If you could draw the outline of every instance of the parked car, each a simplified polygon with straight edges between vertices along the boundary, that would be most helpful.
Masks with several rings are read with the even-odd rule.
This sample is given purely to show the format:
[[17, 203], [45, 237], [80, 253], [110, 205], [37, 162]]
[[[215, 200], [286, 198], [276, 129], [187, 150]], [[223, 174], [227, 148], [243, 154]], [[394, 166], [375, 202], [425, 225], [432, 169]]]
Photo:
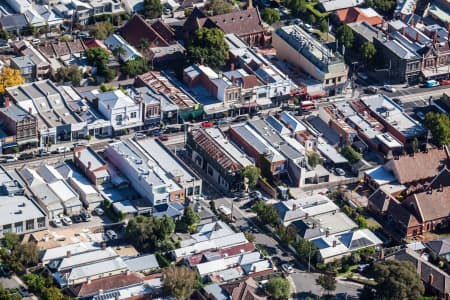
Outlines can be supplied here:
[[142, 139], [146, 138], [146, 135], [142, 133], [137, 132], [139, 133], [135, 133], [134, 137], [137, 139]]
[[159, 140], [164, 141], [168, 141], [169, 137], [168, 139], [168, 136], [164, 135], [159, 135], [158, 138]]
[[359, 264], [357, 270], [358, 268], [358, 272], [362, 272], [369, 268], [370, 266], [370, 264]]
[[213, 122], [209, 121], [205, 121], [201, 123], [201, 126], [205, 128], [209, 128], [213, 126], [214, 125]]
[[29, 297], [30, 295], [28, 291], [22, 286], [19, 286], [17, 289], [17, 290], [23, 298], [24, 297]]
[[13, 273], [8, 266], [4, 265], [3, 265], [1, 266], [0, 267], [0, 272], [3, 277], [10, 277], [12, 274]]
[[394, 93], [397, 91], [396, 88], [392, 87], [394, 86], [388, 85], [384, 85], [383, 88], [384, 90], [389, 92]]
[[53, 225], [56, 227], [62, 227], [63, 224], [62, 223], [59, 217], [55, 217], [52, 221]]
[[416, 114], [418, 118], [422, 121], [426, 120], [425, 119], [425, 114], [423, 112], [419, 111], [420, 112], [416, 112], [418, 113]]
[[357, 76], [361, 79], [365, 81], [367, 81], [369, 78], [367, 74], [365, 73], [358, 73]]
[[74, 223], [79, 223], [83, 221], [83, 220], [80, 215], [74, 215], [76, 216], [72, 216], [72, 219]]
[[84, 220], [82, 221], [86, 222], [90, 221], [91, 217], [90, 213], [87, 211], [82, 211], [80, 215], [80, 217]]
[[369, 86], [366, 90], [365, 88], [365, 92], [370, 94], [374, 94], [378, 93], [378, 88], [374, 86]]
[[106, 236], [111, 240], [117, 239], [118, 237], [115, 231], [111, 230], [107, 230], [106, 232]]
[[90, 37], [90, 33], [86, 31], [81, 31], [83, 32], [79, 32], [78, 35], [79, 37], [84, 38], [88, 38]]
[[94, 209], [95, 213], [99, 216], [103, 215], [104, 214], [104, 210], [98, 207]]
[[293, 265], [287, 264], [282, 264], [282, 266], [281, 266], [284, 271], [289, 274], [293, 273], [294, 271], [293, 267], [291, 266]]
[[393, 98], [392, 100], [398, 105], [401, 107], [403, 107], [403, 102], [398, 98]]
[[37, 44], [38, 46], [41, 42], [41, 40], [37, 38], [33, 39], [32, 39], [31, 43], [36, 46]]
[[17, 157], [11, 156], [5, 156], [1, 157], [1, 162], [5, 163], [14, 162], [18, 160]]
[[41, 148], [37, 151], [36, 155], [40, 157], [45, 156], [49, 156], [50, 154], [50, 152], [48, 150]]
[[233, 120], [236, 122], [244, 122], [248, 120], [248, 117], [244, 115], [242, 115], [237, 117]]
[[435, 87], [440, 85], [440, 82], [439, 82], [435, 80], [429, 80], [427, 81], [426, 81], [424, 86], [428, 88]]
[[313, 31], [313, 27], [309, 24], [305, 23], [304, 25], [303, 23], [303, 27], [307, 32], [312, 33]]
[[65, 215], [61, 216], [61, 220], [64, 225], [68, 226], [73, 224], [71, 219], [67, 216], [63, 216]]
[[346, 174], [344, 170], [340, 168], [336, 168], [335, 171], [336, 174], [340, 176], [345, 176]]
[[20, 160], [23, 160], [30, 159], [34, 157], [34, 154], [32, 153], [24, 153], [20, 154], [20, 155], [18, 159]]
[[71, 151], [69, 147], [59, 147], [54, 151], [57, 153], [64, 153], [69, 152]]
[[251, 198], [258, 199], [262, 199], [262, 195], [261, 192], [257, 191], [254, 191], [249, 194], [249, 195]]

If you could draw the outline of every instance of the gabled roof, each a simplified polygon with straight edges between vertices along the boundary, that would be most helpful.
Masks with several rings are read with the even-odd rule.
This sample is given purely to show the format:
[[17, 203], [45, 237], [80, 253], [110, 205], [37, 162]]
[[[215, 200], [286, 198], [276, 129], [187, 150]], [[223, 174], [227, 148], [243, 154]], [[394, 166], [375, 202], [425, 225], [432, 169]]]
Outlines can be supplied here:
[[432, 189], [432, 188], [425, 191], [413, 194], [407, 197], [402, 203], [406, 207], [413, 205], [417, 216], [421, 219], [422, 222], [430, 221], [448, 217], [450, 213], [450, 186], [443, 186], [442, 188]]
[[341, 23], [346, 24], [356, 22], [360, 22], [365, 21], [371, 25], [377, 25], [382, 23], [383, 19], [376, 11], [371, 8], [364, 9], [357, 7], [351, 7], [336, 11], [337, 17]]
[[445, 255], [450, 253], [450, 237], [446, 237], [446, 238], [439, 239], [431, 241], [425, 244], [432, 250], [432, 251], [438, 255]]
[[104, 293], [109, 291], [141, 284], [145, 281], [143, 279], [138, 273], [131, 273], [129, 274], [122, 274], [99, 279], [94, 280], [88, 283], [81, 284], [71, 287], [71, 290], [74, 295], [78, 297], [86, 297], [94, 294], [98, 294], [101, 289]]
[[379, 188], [369, 196], [368, 200], [371, 204], [374, 207], [381, 213], [385, 212], [388, 208], [389, 202], [392, 197], [388, 194], [384, 192], [381, 188]]
[[[157, 25], [153, 26], [149, 24], [141, 17], [137, 13], [120, 30], [120, 33], [128, 43], [137, 48], [140, 46], [142, 40], [145, 39], [149, 42], [150, 48], [154, 47], [167, 46], [174, 42], [174, 35], [170, 35], [170, 29], [161, 22], [163, 21], [157, 21]], [[167, 37], [170, 40], [166, 40]], [[162, 35], [159, 33], [161, 31]]]
[[244, 281], [237, 281], [221, 285], [221, 288], [226, 291], [230, 296], [231, 294], [231, 299], [252, 300], [262, 300], [267, 298], [264, 293], [260, 288], [254, 279], [250, 277]]
[[396, 200], [392, 200], [389, 202], [388, 211], [389, 214], [395, 222], [400, 223], [406, 228], [408, 228], [414, 226], [420, 225], [419, 221], [407, 208], [403, 207], [401, 203]]

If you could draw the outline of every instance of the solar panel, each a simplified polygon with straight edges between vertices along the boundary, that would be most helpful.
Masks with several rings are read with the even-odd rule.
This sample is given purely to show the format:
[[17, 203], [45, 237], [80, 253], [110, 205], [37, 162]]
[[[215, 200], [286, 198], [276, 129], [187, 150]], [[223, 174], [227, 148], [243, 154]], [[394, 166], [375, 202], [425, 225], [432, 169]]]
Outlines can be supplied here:
[[112, 291], [114, 292], [110, 292], [99, 295], [94, 296], [93, 299], [94, 300], [105, 300], [116, 299], [117, 296], [120, 296], [120, 292], [118, 291]]

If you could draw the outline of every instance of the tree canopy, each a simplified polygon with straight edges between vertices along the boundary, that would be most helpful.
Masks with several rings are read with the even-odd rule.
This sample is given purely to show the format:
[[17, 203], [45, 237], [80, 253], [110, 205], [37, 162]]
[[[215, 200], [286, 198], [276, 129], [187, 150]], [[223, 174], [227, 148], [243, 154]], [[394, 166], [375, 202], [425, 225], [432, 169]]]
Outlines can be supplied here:
[[114, 32], [114, 25], [107, 21], [103, 22], [98, 22], [92, 25], [90, 29], [90, 34], [99, 40], [105, 40], [108, 36]]
[[337, 30], [337, 37], [340, 45], [344, 45], [347, 48], [351, 48], [353, 45], [354, 40], [354, 36], [351, 28], [347, 25], [341, 25]]
[[395, 0], [366, 0], [366, 5], [370, 7], [374, 8], [381, 11], [385, 13], [390, 13], [395, 8], [396, 2]]
[[212, 16], [224, 14], [232, 12], [233, 8], [233, 5], [225, 0], [212, 0], [206, 5], [205, 10]]
[[281, 300], [288, 299], [291, 293], [291, 288], [288, 279], [280, 277], [273, 277], [271, 278], [270, 278], [265, 286], [265, 291], [270, 298], [270, 299], [277, 300]]
[[17, 272], [21, 272], [25, 270], [25, 268], [29, 266], [34, 265], [38, 262], [39, 250], [35, 242], [31, 242], [25, 243], [21, 243], [20, 239], [18, 235], [14, 233], [5, 233], [3, 241], [3, 246], [9, 251], [1, 251], [0, 253], [2, 261], [12, 269]]
[[152, 253], [158, 250], [165, 251], [172, 249], [173, 247], [172, 243], [169, 241], [169, 237], [174, 233], [175, 225], [172, 219], [166, 215], [160, 218], [141, 216], [131, 219], [128, 223], [126, 234], [129, 241], [138, 249], [143, 252]]
[[177, 229], [184, 232], [194, 232], [196, 228], [196, 227], [200, 221], [200, 218], [198, 214], [189, 206], [187, 206], [184, 210], [183, 216], [180, 219], [177, 223]]
[[298, 254], [306, 263], [310, 261], [312, 265], [313, 264], [317, 264], [316, 263], [319, 259], [320, 255], [319, 251], [316, 245], [313, 243], [305, 239], [299, 239], [297, 243], [294, 246], [294, 247]]
[[370, 62], [374, 57], [376, 53], [376, 51], [375, 47], [373, 43], [369, 41], [368, 41], [361, 45], [360, 50], [362, 57], [368, 62]]
[[329, 294], [335, 291], [336, 289], [336, 280], [334, 276], [326, 274], [321, 274], [316, 280], [316, 284], [321, 286], [324, 291], [328, 294]]
[[307, 6], [306, 8], [307, 3], [306, 0], [289, 0], [288, 3], [288, 7], [290, 8], [291, 12], [292, 15], [298, 17], [302, 14], [304, 14], [307, 10]]
[[55, 287], [48, 287], [50, 288], [45, 288], [42, 293], [42, 299], [45, 300], [64, 300], [68, 299], [62, 292], [61, 290]]
[[280, 12], [272, 8], [266, 8], [262, 11], [261, 15], [262, 19], [267, 23], [270, 25], [279, 21], [280, 19]]
[[447, 115], [443, 113], [438, 113], [430, 112], [426, 114], [425, 120], [425, 124], [430, 130], [432, 134], [434, 140], [438, 146], [450, 145], [450, 119]]
[[74, 86], [78, 86], [80, 83], [82, 79], [82, 72], [80, 68], [79, 69], [77, 65], [71, 65], [71, 66], [59, 68], [56, 74], [56, 77], [57, 81], [62, 82], [66, 82], [70, 81]]
[[410, 262], [394, 260], [389, 260], [387, 261], [374, 263], [373, 268], [374, 279], [377, 283], [375, 288], [378, 299], [420, 299], [425, 291], [424, 286], [416, 271], [415, 266]]
[[315, 152], [313, 152], [307, 155], [308, 160], [308, 164], [313, 168], [314, 168], [318, 165], [323, 163], [323, 159], [320, 156], [320, 155]]
[[248, 180], [248, 184], [250, 188], [254, 188], [256, 185], [261, 172], [259, 168], [254, 165], [249, 165], [245, 167], [244, 167], [241, 172], [242, 172], [242, 176]]
[[228, 51], [229, 49], [228, 45], [225, 41], [223, 31], [217, 28], [210, 29], [205, 27], [196, 31], [193, 36], [191, 43], [188, 47], [187, 52], [188, 59], [190, 63], [203, 63], [208, 66], [212, 68], [219, 68], [225, 65], [229, 57]]
[[122, 72], [128, 75], [133, 76], [140, 75], [147, 72], [150, 69], [148, 60], [145, 58], [135, 58], [137, 59], [127, 61], [123, 64], [122, 65]]
[[86, 56], [89, 64], [97, 68], [97, 73], [99, 76], [103, 76], [107, 82], [111, 81], [116, 75], [115, 71], [109, 67], [108, 66], [109, 53], [104, 49], [102, 48], [91, 48], [86, 51]]
[[278, 213], [275, 208], [271, 205], [266, 204], [262, 202], [257, 202], [252, 208], [252, 209], [257, 215], [261, 223], [270, 225], [275, 225], [278, 221]]
[[20, 70], [13, 69], [8, 67], [3, 67], [0, 74], [0, 94], [4, 94], [7, 87], [16, 86], [24, 83], [24, 80], [20, 73]]
[[357, 162], [362, 159], [362, 155], [351, 147], [352, 146], [346, 146], [341, 150], [341, 154], [352, 164]]
[[144, 7], [143, 11], [142, 11], [145, 16], [146, 17], [151, 19], [160, 18], [162, 14], [162, 11], [163, 7], [160, 0], [144, 0]]
[[196, 273], [191, 269], [184, 266], [178, 267], [172, 266], [163, 271], [162, 275], [163, 287], [164, 291], [168, 294], [174, 296], [178, 300], [184, 300], [189, 298], [196, 284]]

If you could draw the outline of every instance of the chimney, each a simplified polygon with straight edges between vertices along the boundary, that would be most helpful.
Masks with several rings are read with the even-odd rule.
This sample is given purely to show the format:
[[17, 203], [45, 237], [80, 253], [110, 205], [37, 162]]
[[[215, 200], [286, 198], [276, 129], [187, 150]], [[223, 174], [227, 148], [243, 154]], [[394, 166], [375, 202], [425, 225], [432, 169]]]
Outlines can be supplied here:
[[256, 271], [256, 266], [253, 266], [252, 270], [254, 274]]
[[440, 184], [439, 187], [439, 191], [442, 192], [443, 192], [443, 184]]
[[333, 248], [337, 246], [337, 241], [335, 240], [333, 240]]
[[7, 97], [4, 97], [4, 105], [5, 107], [9, 107], [10, 105], [10, 100], [9, 96], [5, 96]]
[[233, 71], [234, 71], [235, 67], [235, 65], [236, 64], [232, 63], [230, 65], [230, 70]]
[[[325, 232], [327, 238], [328, 236], [329, 238], [330, 233], [331, 232], [327, 229]], [[336, 242], [334, 240], [333, 244]], [[334, 247], [335, 246], [333, 246], [333, 247]]]
[[71, 257], [71, 252], [69, 249], [66, 253], [66, 257], [69, 258]]
[[107, 243], [103, 242], [101, 244], [101, 249], [104, 250], [106, 249], [106, 244]]
[[437, 32], [435, 32], [437, 31], [433, 32], [433, 44], [434, 46], [437, 42]]
[[292, 207], [292, 209], [294, 212], [297, 208], [297, 206], [295, 202]]
[[88, 169], [91, 169], [92, 165], [91, 161], [88, 161]]
[[82, 157], [81, 156], [81, 151], [78, 151], [77, 154], [78, 158]]
[[111, 110], [110, 104], [107, 105], [107, 110]]

